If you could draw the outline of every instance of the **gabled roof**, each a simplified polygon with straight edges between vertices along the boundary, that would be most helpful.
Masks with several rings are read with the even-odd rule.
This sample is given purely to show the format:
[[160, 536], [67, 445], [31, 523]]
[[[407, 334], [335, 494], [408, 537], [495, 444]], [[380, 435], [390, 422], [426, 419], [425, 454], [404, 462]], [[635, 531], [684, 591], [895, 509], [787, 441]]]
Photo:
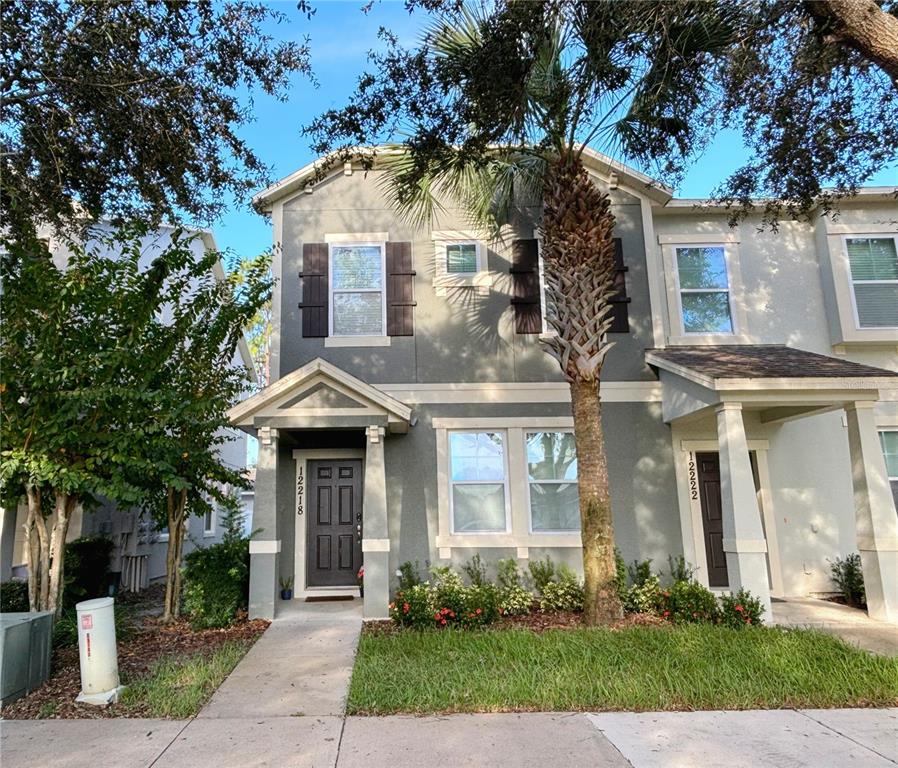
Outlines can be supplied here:
[[[260, 419], [288, 419], [291, 427], [317, 426], [329, 418], [370, 423], [375, 423], [373, 416], [383, 419], [392, 432], [405, 432], [412, 420], [412, 409], [407, 405], [323, 359], [318, 358], [292, 372], [230, 409], [229, 418], [233, 425], [239, 427], [254, 427]], [[329, 395], [322, 398], [322, 389]]]
[[[582, 157], [587, 168], [606, 178], [616, 177], [617, 182], [658, 202], [665, 204], [672, 198], [672, 190], [656, 180], [589, 147], [583, 147]], [[282, 179], [254, 196], [252, 201], [255, 206], [267, 211], [275, 201], [301, 190], [310, 183], [315, 183], [324, 168], [328, 175], [339, 169], [337, 152], [319, 158]], [[354, 158], [375, 157], [389, 155], [402, 151], [391, 147], [380, 146], [368, 148], [360, 148], [353, 153]]]

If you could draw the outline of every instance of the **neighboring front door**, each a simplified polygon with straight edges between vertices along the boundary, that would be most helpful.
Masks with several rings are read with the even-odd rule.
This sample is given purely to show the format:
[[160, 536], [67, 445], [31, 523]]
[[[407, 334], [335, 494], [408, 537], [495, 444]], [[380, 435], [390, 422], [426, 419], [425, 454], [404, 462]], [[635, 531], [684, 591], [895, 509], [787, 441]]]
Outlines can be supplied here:
[[362, 536], [362, 461], [358, 459], [343, 460], [313, 460], [308, 462], [308, 494], [309, 504], [307, 556], [307, 583], [308, 587], [323, 586], [356, 586], [357, 574], [362, 564], [361, 540]]
[[729, 583], [725, 553], [723, 547], [723, 532], [719, 453], [696, 453], [696, 462], [698, 469], [698, 477], [709, 587], [728, 587]]

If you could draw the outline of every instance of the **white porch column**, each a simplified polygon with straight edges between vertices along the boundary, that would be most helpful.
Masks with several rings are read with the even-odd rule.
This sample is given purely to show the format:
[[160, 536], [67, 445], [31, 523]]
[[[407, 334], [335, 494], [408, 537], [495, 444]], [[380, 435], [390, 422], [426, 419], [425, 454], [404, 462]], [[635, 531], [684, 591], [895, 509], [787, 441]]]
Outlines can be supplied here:
[[764, 607], [764, 621], [771, 620], [770, 593], [766, 556], [767, 548], [756, 493], [740, 403], [726, 403], [720, 405], [716, 410], [720, 461], [723, 534], [723, 546], [726, 556], [730, 589], [734, 592], [744, 587], [761, 600]]
[[388, 618], [389, 588], [389, 552], [390, 548], [384, 460], [384, 427], [370, 426], [366, 429], [367, 441], [364, 476], [363, 509], [363, 536], [362, 545], [364, 569], [364, 618], [369, 619]]
[[253, 516], [253, 531], [260, 531], [250, 542], [249, 618], [274, 619], [278, 584], [278, 562], [281, 543], [278, 537], [277, 502], [277, 482], [278, 438], [277, 429], [263, 427], [258, 430], [259, 447], [256, 471]]
[[873, 618], [885, 621], [898, 622], [898, 518], [886, 471], [885, 461], [876, 428], [872, 401], [846, 404], [849, 446], [852, 473], [858, 548], [860, 552], [869, 614]]

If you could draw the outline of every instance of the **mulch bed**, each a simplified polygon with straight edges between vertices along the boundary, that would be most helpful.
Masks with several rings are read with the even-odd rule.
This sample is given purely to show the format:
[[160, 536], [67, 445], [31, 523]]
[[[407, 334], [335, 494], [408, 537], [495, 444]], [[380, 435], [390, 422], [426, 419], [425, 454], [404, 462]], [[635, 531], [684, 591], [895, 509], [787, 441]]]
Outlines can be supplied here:
[[[568, 612], [545, 612], [535, 611], [527, 615], [503, 617], [485, 629], [489, 630], [524, 629], [537, 633], [558, 629], [576, 629], [584, 627], [582, 613]], [[606, 626], [608, 629], [617, 630], [635, 626], [660, 626], [669, 624], [661, 618], [646, 614], [628, 614], [622, 619]], [[406, 630], [390, 620], [365, 621], [362, 632], [367, 635], [392, 635]]]
[[[144, 614], [134, 632], [118, 642], [118, 661], [120, 677], [124, 684], [145, 676], [154, 663], [165, 656], [182, 656], [196, 652], [212, 650], [229, 641], [244, 641], [250, 647], [270, 623], [263, 620], [248, 621], [245, 615], [239, 617], [233, 626], [223, 629], [193, 630], [185, 620], [166, 625], [156, 616], [146, 616], [151, 610], [146, 604], [156, 596], [151, 593], [140, 598], [125, 598], [122, 602], [135, 606], [137, 615]], [[0, 715], [7, 719], [36, 719], [47, 714], [46, 710], [54, 707], [52, 719], [88, 718], [92, 719], [148, 716], [139, 706], [116, 704], [103, 708], [74, 702], [81, 688], [78, 646], [55, 649], [52, 656], [51, 675], [42, 686], [28, 695], [2, 708]]]

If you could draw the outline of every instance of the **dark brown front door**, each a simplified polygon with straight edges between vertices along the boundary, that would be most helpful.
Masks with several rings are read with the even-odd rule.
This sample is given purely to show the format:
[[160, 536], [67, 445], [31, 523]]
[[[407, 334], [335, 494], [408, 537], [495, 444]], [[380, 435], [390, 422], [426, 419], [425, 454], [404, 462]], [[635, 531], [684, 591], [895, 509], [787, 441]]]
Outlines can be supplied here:
[[307, 586], [356, 586], [358, 571], [362, 563], [361, 541], [362, 537], [362, 494], [361, 459], [338, 460], [317, 460], [309, 462], [309, 482], [308, 493], [310, 512], [308, 522]]
[[709, 586], [714, 587], [725, 587], [729, 586], [726, 558], [723, 546], [723, 532], [719, 453], [697, 453], [695, 457], [698, 470], [698, 479], [708, 574]]

